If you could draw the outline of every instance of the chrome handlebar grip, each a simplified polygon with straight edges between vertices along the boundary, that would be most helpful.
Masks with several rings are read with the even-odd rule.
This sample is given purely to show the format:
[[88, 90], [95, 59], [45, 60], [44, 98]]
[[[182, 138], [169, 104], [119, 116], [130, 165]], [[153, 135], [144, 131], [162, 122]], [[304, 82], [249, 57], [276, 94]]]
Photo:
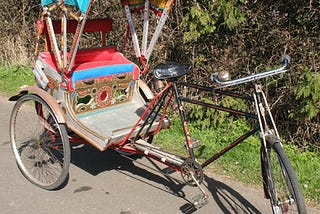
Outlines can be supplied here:
[[276, 69], [266, 71], [261, 73], [255, 74], [248, 76], [240, 78], [233, 80], [229, 80], [226, 78], [221, 78], [221, 76], [225, 77], [226, 76], [230, 77], [230, 73], [229, 75], [225, 75], [226, 71], [223, 71], [224, 73], [224, 75], [220, 75], [220, 73], [215, 73], [211, 75], [211, 80], [220, 85], [218, 88], [223, 88], [227, 87], [241, 84], [253, 81], [270, 76], [286, 72], [287, 70], [286, 68], [289, 66], [290, 62], [291, 59], [289, 55], [285, 55], [281, 57], [282, 65], [282, 66]]

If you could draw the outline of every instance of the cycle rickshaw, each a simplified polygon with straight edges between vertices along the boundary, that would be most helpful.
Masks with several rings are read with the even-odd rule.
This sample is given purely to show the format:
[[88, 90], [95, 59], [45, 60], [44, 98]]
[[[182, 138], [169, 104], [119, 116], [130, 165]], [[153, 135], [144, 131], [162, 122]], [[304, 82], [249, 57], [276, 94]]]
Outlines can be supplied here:
[[[42, 12], [37, 24], [38, 32], [38, 39], [45, 38], [45, 51], [40, 52], [37, 43], [36, 58], [33, 70], [36, 85], [23, 87], [18, 95], [9, 98], [16, 102], [10, 118], [10, 136], [12, 147], [19, 169], [28, 180], [39, 187], [50, 190], [59, 188], [67, 180], [70, 161], [70, 143], [79, 142], [89, 144], [101, 151], [109, 149], [122, 153], [143, 155], [158, 161], [179, 172], [186, 184], [199, 188], [200, 194], [195, 197], [193, 204], [197, 209], [208, 203], [208, 196], [203, 185], [204, 176], [203, 169], [222, 155], [256, 132], [259, 133], [261, 144], [260, 152], [263, 184], [265, 197], [269, 199], [274, 213], [306, 213], [306, 208], [303, 196], [293, 169], [283, 149], [277, 129], [261, 85], [257, 84], [256, 80], [269, 76], [285, 72], [290, 62], [290, 56], [284, 56], [281, 61], [282, 67], [237, 79], [231, 81], [229, 72], [220, 72], [211, 76], [213, 83], [211, 87], [183, 81], [183, 77], [190, 71], [191, 66], [170, 62], [161, 63], [153, 69], [154, 78], [166, 84], [159, 88], [159, 92], [154, 93], [140, 77], [148, 71], [148, 62], [163, 27], [174, 4], [173, 0], [121, 0], [128, 22], [128, 31], [131, 36], [135, 53], [143, 66], [142, 70], [117, 50], [116, 46], [106, 46], [105, 33], [112, 30], [112, 19], [87, 19], [92, 0], [41, 0]], [[256, 123], [254, 127], [207, 160], [201, 163], [196, 158], [194, 152], [200, 144], [190, 135], [183, 103], [190, 103], [253, 119]], [[167, 109], [175, 102], [185, 137], [184, 145], [188, 155], [184, 157], [163, 150], [152, 144], [153, 137], [162, 130], [170, 127], [172, 119], [167, 116]], [[238, 98], [254, 104], [254, 112], [243, 112], [184, 96], [180, 91], [181, 87], [185, 87]], [[102, 47], [79, 49], [81, 35], [87, 32], [101, 32]], [[249, 82], [254, 83], [250, 95], [237, 93], [228, 90], [229, 87]], [[141, 48], [138, 39], [133, 16], [134, 12], [139, 12], [143, 20], [143, 26]], [[157, 16], [158, 23], [148, 43], [149, 18], [151, 13]]]

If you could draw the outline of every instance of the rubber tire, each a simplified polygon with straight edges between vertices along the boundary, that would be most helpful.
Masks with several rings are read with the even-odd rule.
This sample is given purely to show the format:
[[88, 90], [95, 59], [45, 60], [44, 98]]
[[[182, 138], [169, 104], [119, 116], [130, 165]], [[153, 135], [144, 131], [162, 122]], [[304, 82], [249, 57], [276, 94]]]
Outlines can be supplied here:
[[[268, 155], [266, 157], [266, 153], [262, 146], [261, 153], [262, 171], [264, 183], [264, 189], [266, 194], [266, 198], [269, 198], [274, 213], [286, 213], [282, 208], [278, 206], [278, 210], [276, 205], [277, 201], [274, 200], [280, 199], [274, 194], [280, 190], [275, 187], [275, 181], [274, 176], [273, 169], [280, 166], [283, 173], [281, 173], [282, 177], [285, 181], [286, 189], [291, 190], [291, 194], [295, 202], [297, 209], [297, 213], [307, 213], [305, 202], [299, 183], [293, 168], [280, 142], [267, 142], [268, 151]], [[271, 165], [270, 161], [270, 154], [274, 153], [272, 157], [277, 159], [279, 166], [275, 166]]]
[[[66, 124], [59, 124], [56, 117], [48, 104], [40, 97], [34, 94], [28, 94], [19, 98], [15, 104], [11, 113], [10, 122], [10, 135], [11, 145], [16, 161], [18, 167], [22, 174], [32, 183], [41, 188], [48, 190], [52, 190], [59, 189], [67, 183], [70, 163], [70, 146], [66, 129]], [[45, 146], [40, 146], [40, 142], [45, 142], [39, 140], [39, 146], [33, 146], [37, 143], [29, 143], [32, 141], [37, 141], [33, 139], [29, 139], [27, 145], [22, 145], [18, 148], [16, 140], [17, 138], [21, 137], [20, 130], [28, 131], [28, 128], [32, 129], [32, 125], [27, 126], [26, 128], [22, 125], [18, 125], [19, 121], [28, 120], [23, 117], [25, 113], [23, 109], [28, 107], [31, 109], [28, 114], [34, 112], [36, 114], [32, 114], [37, 118], [42, 118], [38, 121], [44, 121], [42, 117], [40, 117], [34, 107], [30, 107], [29, 102], [41, 104], [43, 111], [47, 111], [49, 116], [47, 118], [45, 123], [50, 124], [50, 128], [58, 131], [58, 135], [54, 134], [52, 138], [56, 140], [55, 136], [59, 136], [61, 139], [59, 146], [55, 146], [60, 150], [47, 146], [50, 144], [45, 144]], [[61, 172], [59, 171], [57, 176], [52, 177], [56, 179], [48, 184], [39, 180], [43, 177], [40, 172], [38, 177], [33, 176], [24, 163], [20, 155], [25, 147], [28, 147], [30, 151], [40, 152], [41, 149], [42, 155], [48, 155], [45, 157], [51, 157], [47, 160], [43, 160], [34, 161], [34, 167], [38, 167], [40, 168], [46, 164], [49, 165], [53, 162], [61, 167]], [[44, 132], [37, 136], [42, 136], [43, 133], [49, 132], [47, 128], [43, 125]], [[37, 124], [35, 120], [25, 123], [28, 124]], [[53, 159], [58, 157], [54, 154], [59, 154], [59, 159]], [[35, 155], [31, 155], [34, 157], [28, 159], [36, 159]], [[63, 151], [62, 155], [59, 151]], [[44, 137], [39, 137], [43, 140]], [[61, 144], [63, 148], [60, 145]]]

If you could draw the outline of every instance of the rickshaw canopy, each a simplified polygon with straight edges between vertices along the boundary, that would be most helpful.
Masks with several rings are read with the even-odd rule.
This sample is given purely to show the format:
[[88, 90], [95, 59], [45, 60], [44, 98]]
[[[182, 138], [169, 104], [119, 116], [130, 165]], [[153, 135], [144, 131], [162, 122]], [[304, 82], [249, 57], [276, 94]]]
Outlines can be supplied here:
[[[51, 4], [57, 3], [62, 1], [64, 5], [76, 6], [82, 13], [86, 13], [89, 7], [92, 0], [45, 0], [41, 0], [41, 5], [43, 6], [47, 6]], [[121, 4], [123, 5], [128, 4], [133, 11], [143, 9], [145, 4], [146, 0], [121, 0]], [[150, 0], [150, 7], [155, 11], [161, 14], [161, 10], [162, 12], [166, 6], [167, 1], [165, 0]]]
[[[79, 9], [82, 13], [86, 13], [86, 12], [88, 9], [91, 2], [91, 0], [64, 0], [63, 2], [64, 4], [78, 7]], [[41, 5], [43, 6], [47, 6], [51, 4], [60, 2], [62, 0], [41, 0]]]

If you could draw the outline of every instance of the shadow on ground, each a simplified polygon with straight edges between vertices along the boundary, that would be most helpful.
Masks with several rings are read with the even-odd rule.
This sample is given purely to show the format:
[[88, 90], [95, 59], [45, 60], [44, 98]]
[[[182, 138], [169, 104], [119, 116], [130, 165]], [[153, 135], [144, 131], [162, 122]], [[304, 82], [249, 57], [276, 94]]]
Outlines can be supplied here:
[[[163, 175], [144, 166], [140, 166], [133, 163], [138, 163], [124, 157], [113, 151], [108, 151], [101, 152], [90, 146], [84, 145], [73, 149], [72, 150], [72, 164], [95, 176], [106, 171], [115, 170], [142, 182], [159, 190], [183, 199], [187, 202], [180, 207], [181, 212], [186, 214], [195, 212], [196, 210], [191, 201], [187, 199], [186, 194], [183, 189], [186, 185], [182, 180]], [[227, 185], [211, 177], [205, 176], [205, 181], [207, 189], [213, 198], [219, 208], [221, 213], [261, 213], [258, 209], [238, 192]], [[143, 162], [150, 167], [150, 166], [157, 170], [161, 170], [155, 162], [151, 160], [143, 158]], [[140, 162], [141, 158], [134, 157]]]

